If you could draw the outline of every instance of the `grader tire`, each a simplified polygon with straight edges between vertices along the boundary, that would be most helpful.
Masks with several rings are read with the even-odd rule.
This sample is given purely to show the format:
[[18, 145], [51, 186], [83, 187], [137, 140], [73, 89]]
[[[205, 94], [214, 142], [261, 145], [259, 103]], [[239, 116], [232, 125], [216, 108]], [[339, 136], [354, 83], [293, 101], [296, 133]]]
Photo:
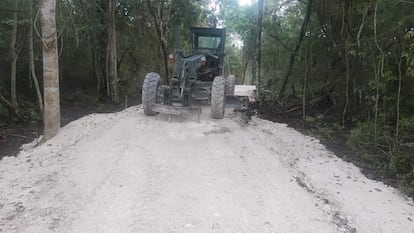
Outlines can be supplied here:
[[225, 95], [226, 83], [225, 78], [221, 76], [217, 76], [214, 80], [212, 85], [211, 100], [211, 114], [212, 118], [217, 119], [221, 119], [224, 117], [225, 103]]
[[160, 81], [161, 79], [159, 74], [157, 73], [153, 73], [153, 72], [147, 74], [144, 80], [142, 91], [142, 102], [145, 115], [149, 116], [153, 116], [157, 114], [151, 109], [156, 102], [158, 89], [160, 85]]
[[234, 96], [235, 92], [236, 77], [233, 75], [229, 75], [226, 80], [226, 96]]

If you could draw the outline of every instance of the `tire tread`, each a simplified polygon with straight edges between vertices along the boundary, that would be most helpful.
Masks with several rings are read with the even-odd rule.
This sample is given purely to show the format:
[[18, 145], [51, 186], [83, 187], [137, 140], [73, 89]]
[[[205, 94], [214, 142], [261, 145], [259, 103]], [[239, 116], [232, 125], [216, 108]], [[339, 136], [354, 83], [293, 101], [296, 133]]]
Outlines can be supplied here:
[[159, 74], [157, 73], [152, 72], [147, 74], [144, 80], [142, 91], [142, 103], [145, 115], [149, 116], [153, 116], [157, 113], [153, 111], [152, 110], [152, 105], [156, 103], [157, 93], [157, 89], [160, 83], [161, 78]]
[[211, 100], [211, 112], [212, 118], [217, 119], [222, 119], [224, 116], [225, 95], [226, 82], [224, 77], [220, 76], [216, 76], [214, 80], [212, 85]]

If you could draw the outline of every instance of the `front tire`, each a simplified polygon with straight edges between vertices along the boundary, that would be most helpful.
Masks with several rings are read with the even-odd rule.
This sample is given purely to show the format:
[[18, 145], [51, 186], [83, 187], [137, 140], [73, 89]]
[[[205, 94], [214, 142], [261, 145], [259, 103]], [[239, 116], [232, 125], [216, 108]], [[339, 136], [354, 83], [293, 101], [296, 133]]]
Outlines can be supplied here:
[[218, 76], [214, 78], [212, 86], [211, 99], [211, 114], [212, 118], [217, 119], [221, 119], [224, 117], [225, 103], [225, 87], [226, 83], [225, 78], [221, 76]]
[[233, 75], [229, 75], [226, 80], [226, 96], [234, 96], [235, 92], [236, 77]]
[[142, 102], [145, 115], [149, 116], [153, 116], [157, 113], [152, 110], [153, 104], [155, 104], [157, 99], [158, 91], [158, 87], [159, 89], [161, 79], [159, 74], [157, 73], [151, 72], [153, 73], [148, 73], [145, 77], [142, 90]]

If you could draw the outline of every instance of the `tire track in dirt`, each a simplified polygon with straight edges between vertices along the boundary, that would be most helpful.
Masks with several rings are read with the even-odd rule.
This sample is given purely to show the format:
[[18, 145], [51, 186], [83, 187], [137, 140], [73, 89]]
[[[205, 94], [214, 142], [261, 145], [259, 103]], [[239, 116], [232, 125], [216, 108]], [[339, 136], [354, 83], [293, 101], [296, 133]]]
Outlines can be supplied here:
[[[25, 166], [15, 167], [20, 170], [8, 171], [15, 178], [8, 184], [1, 184], [3, 189], [9, 186], [16, 190], [23, 189], [25, 191], [12, 201], [14, 195], [10, 193], [6, 196], [0, 195], [2, 200], [7, 200], [0, 213], [6, 215], [5, 219], [12, 219], [12, 224], [2, 224], [5, 231], [28, 232], [33, 232], [33, 226], [27, 223], [35, 221], [43, 222], [50, 225], [45, 229], [54, 230], [69, 215], [67, 210], [81, 206], [79, 203], [82, 199], [80, 195], [68, 197], [64, 192], [55, 191], [60, 189], [69, 189], [76, 187], [72, 184], [64, 181], [70, 174], [69, 168], [76, 159], [79, 153], [77, 148], [91, 138], [96, 131], [104, 132], [108, 130], [116, 124], [115, 118], [101, 116], [93, 114], [83, 118], [80, 122], [71, 123], [66, 126], [65, 131], [46, 143], [34, 149], [30, 146], [25, 146], [25, 148], [17, 158], [11, 158], [16, 164], [20, 163]], [[70, 201], [72, 207], [66, 206], [62, 207], [49, 205], [48, 202], [61, 202], [67, 204], [64, 199], [72, 199], [75, 198], [76, 202]], [[8, 207], [6, 202], [15, 203], [21, 203], [20, 206], [24, 206], [24, 211], [18, 210], [12, 206]], [[35, 227], [37, 231], [41, 232], [43, 231]], [[83, 130], [78, 130], [80, 125]], [[9, 214], [5, 212], [8, 208]], [[68, 193], [73, 195], [73, 191]], [[50, 200], [45, 199], [49, 196]], [[30, 153], [34, 150], [35, 153]]]
[[[297, 165], [297, 161], [300, 159], [294, 154], [301, 153], [293, 147], [287, 143], [285, 143], [283, 137], [279, 137], [282, 135], [276, 135], [270, 130], [265, 128], [260, 130], [271, 139], [279, 142], [278, 149], [275, 149], [273, 145], [269, 143], [267, 146], [284, 165], [284, 166], [290, 170], [292, 177], [298, 185], [308, 192], [309, 194], [313, 196], [315, 206], [323, 211], [330, 220], [334, 225], [337, 232], [350, 233], [356, 233], [357, 229], [351, 225], [346, 215], [344, 210], [339, 207], [335, 200], [323, 191], [313, 187], [311, 180], [307, 176], [304, 172], [300, 171], [300, 169]], [[280, 145], [283, 145], [286, 151], [280, 151]], [[293, 155], [287, 157], [282, 155], [284, 154]], [[257, 134], [259, 138], [263, 134]]]
[[[276, 124], [255, 118], [252, 124], [256, 129], [254, 133], [263, 140], [268, 148], [274, 152], [275, 157], [291, 170], [292, 176], [297, 184], [313, 196], [316, 207], [322, 210], [334, 225], [335, 231], [348, 233], [359, 232], [414, 232], [414, 226], [409, 219], [404, 220], [401, 216], [413, 216], [412, 200], [396, 195], [397, 191], [378, 182], [370, 180], [363, 176], [361, 172], [351, 164], [343, 161], [327, 150], [315, 139], [301, 134], [281, 124]], [[380, 190], [375, 193], [371, 190]]]

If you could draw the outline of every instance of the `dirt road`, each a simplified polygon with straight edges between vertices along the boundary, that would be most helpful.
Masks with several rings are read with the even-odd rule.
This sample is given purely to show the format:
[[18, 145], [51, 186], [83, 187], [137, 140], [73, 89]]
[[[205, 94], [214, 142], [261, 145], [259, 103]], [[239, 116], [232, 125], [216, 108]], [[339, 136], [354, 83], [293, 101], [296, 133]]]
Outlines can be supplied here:
[[282, 232], [290, 233], [299, 232], [358, 232], [369, 233], [414, 232], [414, 202], [405, 198], [397, 191], [382, 184], [365, 178], [354, 166], [339, 159], [328, 151], [313, 138], [307, 137], [281, 124], [277, 124], [254, 118], [247, 126], [239, 123], [239, 117], [230, 115], [222, 120], [211, 120], [205, 109], [199, 123], [191, 117], [180, 120], [173, 117], [170, 122], [165, 116], [145, 117], [139, 105], [119, 113], [89, 115], [64, 127], [60, 134], [45, 144], [33, 149], [28, 146], [17, 158], [5, 158], [0, 163], [0, 232], [72, 232], [76, 233], [103, 232], [153, 232], [168, 233], [195, 232], [249, 233]]

